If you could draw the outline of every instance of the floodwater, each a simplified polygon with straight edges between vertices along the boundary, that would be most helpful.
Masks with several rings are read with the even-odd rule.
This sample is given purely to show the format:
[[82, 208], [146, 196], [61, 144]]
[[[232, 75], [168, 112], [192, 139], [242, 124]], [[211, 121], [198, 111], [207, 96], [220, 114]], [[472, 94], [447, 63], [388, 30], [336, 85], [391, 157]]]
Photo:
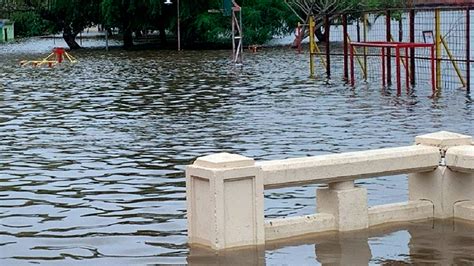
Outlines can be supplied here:
[[[256, 54], [245, 54], [244, 68], [229, 65], [229, 51], [140, 51], [136, 52], [89, 50], [74, 53], [80, 62], [73, 66], [63, 65], [57, 68], [20, 68], [18, 62], [25, 59], [38, 59], [48, 52], [50, 43], [0, 46], [0, 265], [43, 263], [60, 265], [85, 263], [93, 265], [190, 263], [195, 264], [304, 264], [431, 263], [442, 264], [474, 262], [474, 225], [455, 221], [428, 221], [369, 230], [349, 235], [331, 234], [268, 244], [265, 248], [225, 252], [218, 254], [187, 246], [184, 167], [199, 156], [225, 151], [264, 160], [410, 145], [417, 135], [443, 130], [474, 135], [473, 100], [461, 89], [444, 90], [438, 98], [431, 98], [430, 84], [421, 84], [410, 94], [395, 95], [394, 88], [380, 88], [379, 83], [363, 84], [352, 90], [340, 81], [340, 61], [334, 60], [333, 80], [328, 83], [323, 79], [308, 79], [307, 54], [298, 55], [285, 48], [266, 49]], [[265, 214], [267, 218], [310, 214], [315, 212], [315, 185], [265, 191]], [[407, 200], [407, 180], [405, 175], [362, 180], [358, 183], [368, 188], [370, 206]]]

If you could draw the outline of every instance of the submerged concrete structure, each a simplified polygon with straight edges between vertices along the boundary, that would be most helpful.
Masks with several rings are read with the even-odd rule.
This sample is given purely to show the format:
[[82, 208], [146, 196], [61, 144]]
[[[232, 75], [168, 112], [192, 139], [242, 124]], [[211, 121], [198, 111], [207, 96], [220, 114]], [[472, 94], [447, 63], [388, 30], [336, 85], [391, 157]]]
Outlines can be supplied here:
[[[384, 224], [434, 218], [442, 219], [455, 217], [474, 221], [474, 148], [471, 136], [447, 132], [438, 132], [417, 137], [416, 144], [412, 146], [292, 159], [256, 162], [252, 159], [239, 155], [223, 153], [200, 157], [186, 169], [186, 185], [189, 243], [203, 245], [216, 250], [253, 245], [261, 245], [267, 241], [283, 239], [321, 232], [334, 231], [347, 232]], [[263, 196], [266, 188], [295, 186], [310, 183], [328, 185], [317, 190], [317, 213], [305, 216], [264, 220]], [[405, 202], [368, 207], [367, 202], [367, 189], [353, 185], [356, 179], [393, 175], [397, 174], [409, 174], [409, 201]]]

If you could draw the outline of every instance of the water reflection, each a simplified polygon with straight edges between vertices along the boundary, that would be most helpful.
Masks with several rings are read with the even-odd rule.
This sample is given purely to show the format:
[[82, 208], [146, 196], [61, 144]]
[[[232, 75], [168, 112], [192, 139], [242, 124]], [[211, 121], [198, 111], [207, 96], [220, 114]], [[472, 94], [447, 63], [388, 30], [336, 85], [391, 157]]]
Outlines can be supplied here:
[[[358, 265], [379, 264], [384, 265], [425, 264], [456, 265], [474, 263], [474, 232], [472, 228], [473, 224], [458, 220], [433, 220], [394, 225], [389, 225], [362, 231], [347, 233], [330, 233], [279, 242], [268, 243], [265, 247], [216, 252], [201, 247], [191, 247], [187, 260], [190, 265], [266, 265], [308, 265], [312, 264], [331, 265]], [[398, 236], [399, 240], [407, 242], [395, 244], [393, 236]], [[293, 254], [296, 250], [297, 256]], [[287, 256], [289, 252], [292, 256]]]
[[[351, 90], [335, 78], [330, 85], [323, 79], [312, 80], [307, 77], [307, 54], [298, 55], [286, 49], [267, 49], [255, 54], [247, 54], [244, 69], [237, 69], [228, 64], [229, 51], [188, 51], [178, 52], [146, 51], [126, 52], [117, 49], [109, 52], [87, 50], [73, 53], [79, 60], [78, 65], [49, 69], [18, 67], [19, 60], [42, 58], [43, 52], [27, 52], [29, 47], [0, 46], [0, 264], [37, 263], [53, 261], [59, 264], [72, 260], [85, 260], [91, 264], [184, 263], [189, 252], [186, 242], [186, 217], [184, 167], [197, 157], [216, 152], [229, 152], [264, 160], [381, 148], [412, 144], [416, 135], [442, 130], [474, 135], [472, 102], [463, 92], [446, 90], [440, 99], [430, 99], [431, 89], [420, 84], [415, 95], [396, 97], [392, 88], [387, 88], [388, 94], [381, 93], [380, 88], [363, 85]], [[265, 191], [266, 217], [280, 217], [315, 213], [314, 186]], [[361, 180], [361, 185], [368, 188], [370, 205], [402, 201], [407, 199], [407, 182], [405, 176]], [[315, 262], [314, 243], [310, 245], [293, 246], [282, 259], [298, 261], [312, 250], [311, 263]], [[263, 254], [271, 263], [282, 250], [275, 250]], [[408, 248], [408, 242], [397, 238], [392, 241]], [[334, 58], [334, 65], [342, 64], [342, 58]], [[335, 68], [334, 76], [340, 76], [342, 68]], [[385, 241], [382, 246], [387, 247], [393, 242]]]

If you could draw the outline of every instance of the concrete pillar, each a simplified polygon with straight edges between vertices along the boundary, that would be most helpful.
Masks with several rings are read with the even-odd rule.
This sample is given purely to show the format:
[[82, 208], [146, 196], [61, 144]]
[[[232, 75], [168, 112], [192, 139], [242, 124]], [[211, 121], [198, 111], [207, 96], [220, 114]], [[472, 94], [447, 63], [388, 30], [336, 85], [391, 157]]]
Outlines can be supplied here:
[[339, 233], [335, 234], [333, 238], [317, 243], [315, 246], [316, 260], [322, 265], [330, 265], [332, 266], [339, 265], [343, 266], [348, 265], [369, 265], [372, 258], [372, 253], [368, 242], [369, 234], [368, 236], [369, 231], [359, 231], [361, 232]]
[[335, 217], [336, 227], [339, 231], [348, 231], [364, 229], [368, 228], [368, 217], [367, 192], [366, 188], [354, 187], [354, 181], [345, 181], [343, 182], [330, 183], [328, 188], [322, 188], [317, 190], [317, 213], [326, 213], [331, 214]]
[[437, 220], [433, 223], [413, 223], [407, 228], [410, 235], [410, 240], [408, 245], [410, 252], [409, 251], [410, 264], [417, 265], [472, 265], [472, 254], [474, 254], [474, 233], [472, 229], [472, 223], [467, 223], [456, 220]]
[[187, 258], [187, 265], [193, 266], [232, 265], [253, 265], [257, 266], [260, 265], [265, 266], [265, 247], [262, 246], [224, 250], [218, 251], [205, 248], [198, 246], [191, 246]]
[[445, 166], [445, 155], [448, 150], [454, 146], [471, 145], [472, 141], [472, 137], [454, 133], [443, 131], [416, 137], [416, 144], [430, 146], [439, 147], [442, 158], [439, 167], [433, 171], [413, 174], [409, 174], [409, 196], [410, 200], [428, 200], [432, 202], [434, 206], [434, 217], [442, 219], [453, 217], [454, 213], [454, 204], [461, 201], [474, 200], [474, 178], [473, 174], [457, 172]]
[[264, 234], [263, 181], [260, 175], [260, 171], [253, 159], [238, 155], [222, 153], [198, 158], [192, 165], [186, 168], [186, 185], [188, 230], [189, 244], [199, 244], [218, 250], [235, 247], [264, 244], [265, 238]]

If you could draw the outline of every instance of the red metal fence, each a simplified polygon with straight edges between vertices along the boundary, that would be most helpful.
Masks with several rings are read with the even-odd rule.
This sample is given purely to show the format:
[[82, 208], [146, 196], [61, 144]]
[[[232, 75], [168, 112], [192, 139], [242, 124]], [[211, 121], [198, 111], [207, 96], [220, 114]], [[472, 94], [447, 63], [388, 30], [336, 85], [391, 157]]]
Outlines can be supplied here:
[[[474, 71], [474, 62], [471, 43], [474, 39], [474, 22], [471, 18], [474, 14], [474, 6], [447, 6], [434, 8], [426, 7], [407, 9], [372, 11], [362, 14], [359, 18], [344, 14], [331, 17], [330, 45], [320, 51], [324, 51], [317, 59], [321, 61], [328, 61], [316, 64], [327, 68], [319, 67], [321, 76], [325, 72], [329, 78], [331, 72], [331, 57], [343, 56], [343, 60], [332, 60], [333, 61], [343, 62], [343, 78], [349, 82], [349, 42], [353, 41], [360, 42], [379, 41], [388, 42], [434, 43], [436, 47], [436, 88], [441, 89], [457, 89], [462, 88], [469, 91], [471, 86], [471, 76]], [[379, 49], [359, 48], [357, 51], [353, 51], [358, 59], [356, 63], [356, 79], [381, 84], [381, 68], [382, 62]], [[409, 66], [408, 71], [402, 71], [409, 74], [409, 79], [413, 85], [431, 84], [431, 74], [430, 49], [410, 49], [408, 62], [401, 61], [403, 68]], [[388, 50], [386, 56], [387, 81], [389, 86], [395, 74], [395, 53]], [[417, 1], [417, 3], [432, 4], [437, 2], [433, 1]], [[444, 3], [460, 3], [460, 1], [440, 1]]]

